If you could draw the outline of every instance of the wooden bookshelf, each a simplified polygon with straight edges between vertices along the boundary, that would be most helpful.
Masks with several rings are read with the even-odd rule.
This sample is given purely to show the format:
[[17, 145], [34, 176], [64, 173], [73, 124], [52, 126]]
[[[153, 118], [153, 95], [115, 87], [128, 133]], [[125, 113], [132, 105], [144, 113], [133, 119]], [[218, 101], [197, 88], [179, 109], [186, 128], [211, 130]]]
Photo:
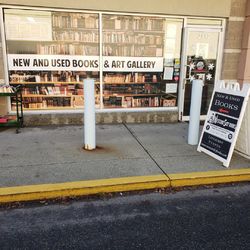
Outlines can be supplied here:
[[107, 97], [145, 97], [149, 96], [147, 97], [156, 96], [163, 96], [168, 94], [165, 93], [156, 93], [148, 94], [150, 93], [136, 94], [129, 94], [123, 93], [125, 94], [120, 94], [116, 93], [118, 94], [105, 94], [102, 96]]
[[[26, 111], [31, 110], [35, 110], [33, 111], [38, 110], [67, 110], [78, 109], [82, 109], [85, 107], [83, 106], [66, 106], [64, 107], [52, 107], [36, 108], [24, 108], [22, 109]], [[99, 108], [99, 105], [96, 105], [96, 108]]]
[[74, 108], [73, 106], [66, 106], [64, 107], [50, 107], [36, 108], [23, 108], [24, 111], [31, 110], [66, 110]]
[[[63, 43], [61, 44], [66, 43], [70, 43], [72, 44], [77, 43], [81, 43], [79, 44], [83, 43], [98, 44], [99, 46], [99, 41], [93, 41], [77, 40], [62, 40], [56, 39], [58, 40], [53, 40], [43, 41], [35, 42], [38, 44], [48, 44]], [[22, 41], [18, 41], [18, 43], [26, 43], [24, 44], [30, 43], [34, 43], [34, 41], [26, 40], [20, 40]], [[15, 41], [7, 41], [10, 42], [15, 43]]]
[[[10, 82], [11, 85], [33, 85], [40, 84], [44, 85], [63, 84], [68, 85], [73, 84], [71, 85], [77, 84], [84, 85], [84, 83], [82, 82]], [[159, 82], [103, 82], [103, 84], [114, 85], [125, 85], [148, 84], [156, 84]], [[100, 84], [100, 82], [95, 81], [95, 84]]]
[[153, 34], [151, 33], [156, 34], [164, 34], [164, 30], [125, 30], [119, 29], [121, 30], [115, 29], [116, 30], [112, 29], [105, 28], [103, 31], [103, 33], [117, 32], [121, 33], [119, 32], [134, 33], [144, 33], [148, 34], [146, 33]]
[[[23, 98], [27, 98], [31, 97], [29, 98], [36, 97], [45, 97], [49, 98], [54, 97], [59, 97], [57, 98], [61, 97], [65, 98], [74, 97], [80, 97], [84, 95], [53, 95], [47, 94], [49, 95], [35, 94], [23, 94], [22, 96]], [[99, 95], [95, 95], [95, 97], [99, 97]]]
[[79, 30], [82, 31], [80, 30], [85, 31], [90, 31], [90, 32], [94, 31], [98, 32], [100, 30], [97, 28], [90, 28], [74, 27], [59, 27], [53, 26], [53, 30], [58, 31], [65, 30], [69, 31], [73, 30], [77, 30], [77, 31]]
[[[56, 82], [52, 81], [54, 82], [10, 82], [11, 85], [51, 85], [55, 84], [68, 85], [72, 84], [73, 85], [80, 84], [78, 85], [83, 85], [83, 81], [77, 82]], [[95, 82], [95, 84], [100, 84], [100, 82]]]
[[59, 97], [66, 97], [64, 98], [76, 96], [78, 95], [53, 95], [47, 94], [49, 95], [37, 94], [23, 94], [23, 96], [22, 94], [23, 98], [27, 98], [32, 97], [30, 98], [35, 97], [44, 97], [42, 98], [46, 97], [44, 98]]
[[[163, 56], [164, 46], [164, 36], [165, 32], [164, 27], [165, 18], [158, 18], [142, 16], [130, 16], [124, 17], [113, 15], [103, 15], [103, 34], [104, 50], [103, 48], [104, 55], [115, 56], [159, 56], [159, 51], [161, 51], [161, 56]], [[147, 46], [151, 46], [150, 50]]]

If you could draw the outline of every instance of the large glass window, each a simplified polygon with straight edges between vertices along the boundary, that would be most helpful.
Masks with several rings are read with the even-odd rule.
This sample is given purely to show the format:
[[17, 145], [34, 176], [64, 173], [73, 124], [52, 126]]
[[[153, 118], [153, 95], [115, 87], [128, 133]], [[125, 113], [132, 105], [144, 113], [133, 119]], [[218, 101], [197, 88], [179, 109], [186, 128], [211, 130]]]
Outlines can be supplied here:
[[[23, 88], [24, 110], [45, 109], [75, 109], [83, 107], [83, 80], [88, 76], [96, 79], [96, 104], [98, 107], [100, 103], [99, 92], [99, 70], [98, 66], [99, 54], [99, 43], [98, 14], [73, 13], [65, 12], [31, 11], [27, 10], [5, 9], [5, 24], [10, 84], [15, 86], [21, 84]], [[11, 109], [15, 109], [14, 102]]]
[[[9, 9], [5, 9], [4, 14], [10, 85], [23, 85], [24, 110], [45, 109], [75, 109], [83, 107], [83, 80], [87, 77], [95, 78], [96, 102], [96, 107], [113, 108], [167, 107], [177, 106], [177, 101], [180, 70], [180, 56], [182, 19], [146, 16], [103, 14], [101, 31], [99, 29], [99, 15], [95, 13], [87, 13]], [[100, 53], [100, 32], [102, 32], [102, 55]], [[99, 72], [101, 67], [103, 74], [100, 82]], [[15, 109], [14, 101], [11, 109]], [[102, 57], [102, 66], [100, 63]]]
[[177, 106], [177, 92], [179, 80], [181, 35], [182, 22], [174, 20], [173, 21], [163, 18], [156, 17], [138, 16], [103, 15], [103, 59], [105, 64], [103, 70], [103, 77], [104, 81], [103, 90], [103, 102], [105, 108], [125, 108]]

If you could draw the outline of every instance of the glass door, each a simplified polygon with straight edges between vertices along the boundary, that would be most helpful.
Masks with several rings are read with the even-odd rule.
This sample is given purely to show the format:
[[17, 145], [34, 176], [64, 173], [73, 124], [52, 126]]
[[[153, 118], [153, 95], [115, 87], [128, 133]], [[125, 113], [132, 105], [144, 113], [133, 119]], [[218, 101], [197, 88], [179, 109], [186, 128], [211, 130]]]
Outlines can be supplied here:
[[195, 28], [187, 28], [184, 35], [183, 52], [182, 62], [184, 62], [182, 66], [182, 89], [180, 99], [182, 102], [180, 108], [180, 120], [184, 121], [189, 120], [191, 97], [192, 81], [196, 79], [202, 79], [204, 83], [202, 98], [201, 111], [201, 119], [205, 119], [208, 109], [211, 97], [214, 87], [215, 83], [217, 82], [218, 76], [217, 68], [218, 62], [220, 36], [221, 34], [221, 29]]

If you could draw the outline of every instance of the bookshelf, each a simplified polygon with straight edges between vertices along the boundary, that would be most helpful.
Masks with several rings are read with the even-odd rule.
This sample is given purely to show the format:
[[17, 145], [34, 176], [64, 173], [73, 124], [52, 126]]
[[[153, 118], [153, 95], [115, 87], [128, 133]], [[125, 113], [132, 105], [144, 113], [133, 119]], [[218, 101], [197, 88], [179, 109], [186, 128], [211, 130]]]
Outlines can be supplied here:
[[107, 73], [104, 75], [103, 96], [103, 102], [105, 108], [126, 108], [149, 107], [169, 107], [176, 106], [177, 94], [170, 94], [166, 93], [165, 88], [166, 82], [162, 80], [162, 73]]
[[44, 42], [38, 44], [37, 50], [38, 54], [59, 54], [82, 55], [86, 55], [90, 56], [99, 54], [99, 39], [98, 18], [97, 14], [71, 13], [56, 12], [52, 12], [52, 43], [48, 43]]
[[138, 57], [143, 56], [156, 56], [161, 57], [163, 56], [164, 40], [164, 18], [129, 16], [103, 15], [103, 56], [134, 56]]
[[56, 54], [75, 55], [79, 55], [94, 56], [99, 55], [99, 40], [98, 15], [96, 14], [75, 13], [59, 12], [52, 12], [49, 20], [51, 23], [51, 33], [46, 40], [38, 40], [34, 38], [34, 40], [25, 40], [25, 37], [18, 41], [14, 39], [10, 38], [9, 41], [7, 36], [8, 53], [13, 54], [40, 54], [51, 55]]
[[[22, 85], [22, 90], [23, 104], [24, 110], [47, 109], [58, 108], [73, 109], [82, 108], [84, 102], [83, 91], [83, 79], [87, 77], [84, 72], [79, 73], [79, 72], [60, 71], [42, 72], [31, 71], [27, 73], [20, 71], [16, 72], [12, 71], [10, 75], [10, 84], [13, 86]], [[96, 94], [96, 105], [99, 106], [100, 102], [99, 94], [100, 90], [100, 84], [96, 80], [95, 84]], [[12, 109], [16, 109], [14, 105], [12, 105]]]

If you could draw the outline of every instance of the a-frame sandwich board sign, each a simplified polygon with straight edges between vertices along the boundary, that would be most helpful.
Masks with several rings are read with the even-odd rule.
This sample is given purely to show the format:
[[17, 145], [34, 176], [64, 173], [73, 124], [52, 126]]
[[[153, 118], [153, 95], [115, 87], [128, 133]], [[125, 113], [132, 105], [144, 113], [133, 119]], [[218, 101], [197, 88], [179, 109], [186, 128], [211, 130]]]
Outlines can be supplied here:
[[219, 86], [215, 87], [212, 96], [207, 116], [201, 135], [197, 150], [200, 152], [203, 152], [209, 155], [222, 162], [225, 167], [229, 167], [230, 162], [237, 139], [240, 128], [243, 118], [247, 103], [249, 98], [250, 90], [250, 84], [246, 83], [242, 85], [242, 88], [240, 88], [240, 84], [236, 82], [230, 82], [226, 83], [221, 80]]

